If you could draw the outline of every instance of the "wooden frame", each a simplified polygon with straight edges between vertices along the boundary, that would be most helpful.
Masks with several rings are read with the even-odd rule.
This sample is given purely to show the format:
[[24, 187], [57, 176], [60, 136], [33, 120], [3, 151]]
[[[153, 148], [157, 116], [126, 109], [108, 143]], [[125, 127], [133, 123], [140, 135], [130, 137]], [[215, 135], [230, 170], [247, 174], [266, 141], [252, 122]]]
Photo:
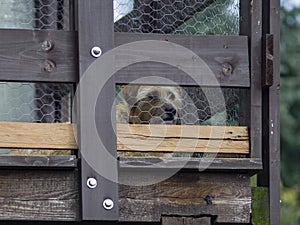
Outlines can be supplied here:
[[[8, 81], [78, 82], [93, 59], [90, 54], [91, 47], [99, 45], [104, 52], [121, 44], [143, 39], [166, 40], [191, 48], [205, 50], [199, 51], [215, 73], [220, 74], [223, 63], [230, 63], [244, 75], [239, 77], [237, 72], [228, 77], [217, 76], [222, 87], [241, 87], [250, 91], [243, 96], [247, 101], [240, 106], [247, 112], [251, 112], [250, 116], [244, 116], [242, 124], [250, 128], [250, 158], [235, 159], [229, 158], [216, 158], [211, 162], [208, 158], [200, 167], [198, 159], [191, 159], [182, 167], [181, 159], [139, 158], [120, 158], [119, 163], [109, 167], [118, 178], [132, 180], [136, 177], [155, 175], [174, 169], [182, 169], [179, 173], [164, 182], [148, 187], [139, 187], [120, 185], [108, 181], [95, 172], [83, 158], [72, 156], [0, 156], [0, 174], [3, 187], [0, 191], [4, 208], [0, 207], [0, 218], [6, 220], [43, 220], [53, 221], [108, 220], [117, 220], [127, 222], [149, 222], [166, 224], [199, 223], [209, 224], [213, 221], [219, 223], [249, 223], [251, 203], [250, 176], [262, 170], [258, 177], [258, 185], [268, 187], [270, 208], [270, 224], [279, 224], [279, 109], [279, 57], [279, 1], [240, 1], [242, 18], [240, 26], [240, 37], [203, 37], [144, 34], [113, 33], [112, 14], [112, 0], [79, 0], [70, 2], [71, 13], [77, 14], [76, 22], [69, 21], [68, 28], [78, 30], [78, 35], [73, 31], [46, 31], [0, 30], [0, 44], [4, 58], [0, 60], [1, 69], [0, 80]], [[78, 99], [80, 149], [97, 148], [93, 140], [94, 135], [87, 128], [92, 121], [85, 115], [87, 97], [94, 92], [85, 87]], [[149, 69], [149, 64], [135, 65], [117, 73], [105, 89], [106, 104], [111, 106], [115, 83], [127, 83], [136, 78], [146, 75], [142, 69], [146, 65]], [[100, 134], [107, 140], [106, 144], [110, 147], [112, 155], [116, 156], [115, 139], [110, 123], [110, 113], [104, 106], [97, 121], [104, 121], [102, 126], [108, 128]], [[169, 68], [165, 70], [167, 77], [182, 85], [195, 85], [194, 81]], [[101, 200], [108, 195], [116, 204], [116, 208], [109, 214], [101, 208]], [[87, 177], [96, 177], [101, 183], [100, 188], [92, 191], [85, 186]], [[55, 44], [49, 52], [41, 48], [42, 42], [49, 39]], [[208, 47], [215, 47], [215, 51], [222, 54], [222, 61], [215, 62], [215, 54], [209, 54]], [[273, 64], [263, 58], [262, 51], [274, 52]], [[262, 37], [272, 37], [273, 48], [269, 45], [264, 46]], [[154, 65], [150, 73], [154, 74], [163, 69], [162, 65]], [[53, 61], [55, 70], [45, 71], [46, 66]], [[187, 206], [186, 201], [192, 197], [196, 204]], [[31, 194], [31, 187], [36, 184], [45, 192], [35, 188]], [[4, 193], [9, 191], [14, 195], [14, 200]], [[73, 141], [72, 146], [61, 148], [78, 149]], [[45, 210], [42, 214], [32, 213], [40, 210], [41, 206]], [[60, 188], [57, 192], [50, 193], [58, 184]], [[209, 164], [205, 173], [199, 173], [199, 169], [205, 168]], [[26, 52], [22, 57], [15, 57], [20, 52]], [[225, 55], [231, 55], [231, 61], [227, 61]], [[199, 190], [198, 184], [204, 185], [204, 189]], [[60, 136], [65, 142], [65, 132]], [[71, 124], [63, 127], [70, 129]], [[3, 147], [21, 147], [16, 145]], [[134, 74], [130, 79], [127, 74]], [[20, 76], [19, 70], [25, 72]], [[15, 42], [20, 44], [16, 49]], [[208, 192], [213, 189], [214, 195]], [[209, 200], [216, 204], [210, 205]], [[60, 213], [67, 209], [66, 214]], [[20, 190], [20, 180], [23, 186]], [[262, 78], [266, 78], [262, 85]], [[230, 186], [231, 182], [237, 186]]]

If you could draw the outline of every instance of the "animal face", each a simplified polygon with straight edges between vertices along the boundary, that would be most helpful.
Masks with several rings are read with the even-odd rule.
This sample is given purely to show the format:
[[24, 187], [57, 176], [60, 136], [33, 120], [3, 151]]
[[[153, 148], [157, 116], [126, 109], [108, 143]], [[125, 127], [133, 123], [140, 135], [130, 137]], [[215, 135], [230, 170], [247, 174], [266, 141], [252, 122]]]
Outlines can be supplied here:
[[[127, 85], [122, 92], [123, 96], [128, 108], [128, 123], [135, 124], [179, 124], [179, 110], [182, 106], [182, 89], [179, 87], [153, 86], [137, 86]], [[118, 121], [118, 114], [123, 115], [124, 119], [124, 111], [119, 113], [117, 109], [117, 119]], [[124, 109], [124, 105], [116, 108], [122, 108]]]

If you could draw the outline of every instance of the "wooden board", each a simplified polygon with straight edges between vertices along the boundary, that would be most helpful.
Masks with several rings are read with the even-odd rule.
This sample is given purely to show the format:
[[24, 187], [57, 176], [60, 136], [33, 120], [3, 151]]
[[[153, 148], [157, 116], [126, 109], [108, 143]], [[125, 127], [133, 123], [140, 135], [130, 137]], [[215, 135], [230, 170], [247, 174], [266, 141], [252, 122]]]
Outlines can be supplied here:
[[[129, 83], [133, 81], [141, 84], [156, 85], [171, 85], [168, 79], [174, 82], [178, 85], [187, 85], [216, 86], [216, 79], [218, 82], [217, 86], [227, 87], [250, 87], [249, 63], [248, 48], [248, 39], [244, 36], [211, 36], [189, 35], [146, 34], [124, 33], [115, 33], [115, 45], [118, 46], [139, 41], [160, 41], [171, 46], [169, 51], [162, 50], [156, 46], [152, 46], [154, 42], [149, 46], [149, 50], [141, 51], [137, 48], [129, 47], [116, 57], [115, 62], [116, 72], [115, 77], [117, 83]], [[180, 66], [167, 65], [166, 63], [160, 63], [162, 57], [173, 59], [173, 62], [178, 62], [185, 67], [194, 67], [201, 72], [201, 76], [196, 83], [192, 77], [184, 72]], [[210, 69], [212, 73], [205, 73], [206, 69], [202, 65], [198, 64], [192, 65], [190, 60], [193, 60], [188, 53], [190, 51], [199, 57]], [[229, 63], [232, 67], [230, 74], [223, 74], [223, 66]], [[127, 66], [131, 62], [133, 58], [144, 59], [144, 61]], [[178, 52], [174, 51], [178, 45], [185, 48], [186, 52], [182, 49]], [[137, 80], [138, 78], [155, 76], [150, 79]], [[166, 80], [154, 78], [157, 76], [166, 78]], [[214, 78], [210, 77], [213, 73]]]
[[211, 225], [211, 218], [209, 217], [202, 217], [198, 218], [188, 217], [164, 217], [166, 216], [162, 217], [162, 225]]
[[[203, 126], [171, 125], [139, 125], [117, 124], [117, 147], [119, 151], [136, 151], [143, 152], [147, 151], [160, 152], [189, 152], [222, 153], [230, 153], [249, 154], [249, 141], [248, 132], [246, 127], [229, 127]], [[0, 122], [0, 147], [5, 148], [26, 148], [49, 149], [77, 149], [77, 144], [75, 140], [73, 128], [73, 124], [49, 123], [42, 123]]]
[[[49, 82], [78, 82], [76, 59], [76, 47], [75, 42], [76, 36], [74, 31], [58, 31], [42, 30], [38, 31], [24, 30], [0, 29], [0, 81], [26, 81]], [[44, 41], [51, 41], [53, 46], [51, 50], [47, 51], [43, 51], [41, 46]], [[55, 68], [50, 72], [45, 71], [45, 64], [48, 60], [52, 61]]]
[[33, 171], [9, 170], [2, 170], [0, 173], [0, 220], [31, 220], [54, 221], [74, 221], [79, 220], [79, 196], [78, 171], [76, 170], [60, 171], [62, 170], [51, 171], [37, 170]]
[[[137, 222], [144, 221], [160, 221], [161, 215], [168, 216], [191, 216], [195, 217], [206, 216], [217, 216], [217, 222], [224, 223], [250, 223], [251, 201], [251, 191], [249, 179], [249, 175], [237, 174], [198, 173], [180, 173], [161, 182], [146, 186], [132, 186], [120, 185], [119, 190], [120, 201], [119, 205], [120, 209], [120, 221], [133, 221]], [[124, 179], [128, 183], [138, 183], [142, 185], [144, 181], [148, 181], [161, 175], [161, 170], [151, 173], [139, 170], [134, 172], [120, 172], [120, 180]]]
[[23, 167], [30, 168], [45, 168], [49, 169], [58, 168], [62, 168], [66, 169], [68, 168], [72, 169], [76, 167], [77, 167], [78, 159], [73, 155], [59, 156], [55, 156], [51, 155], [51, 156], [46, 155], [34, 156], [16, 156], [6, 155], [2, 156], [1, 154], [0, 159], [0, 167], [11, 168]]
[[22, 148], [53, 149], [77, 149], [77, 145], [74, 136], [73, 128], [71, 124], [55, 123], [34, 123], [12, 122], [0, 122], [0, 148]]
[[130, 125], [124, 124], [117, 124], [117, 145], [119, 151], [137, 151], [142, 152], [146, 151], [159, 152], [184, 152], [229, 153], [249, 154], [249, 142], [248, 131], [246, 127], [227, 127], [205, 126], [171, 125], [138, 125], [134, 124]]
[[[222, 223], [249, 223], [251, 208], [251, 188], [249, 182], [249, 176], [244, 174], [194, 173], [180, 173], [161, 182], [146, 186], [133, 186], [119, 185], [119, 191], [120, 221], [139, 222], [136, 224], [144, 224], [141, 222], [160, 222], [162, 217], [178, 217], [178, 216], [199, 218], [204, 216], [208, 217], [217, 218], [217, 222]], [[64, 171], [60, 170], [50, 171], [41, 170], [27, 171], [16, 170], [8, 171], [0, 171], [0, 220], [68, 221], [77, 221], [80, 219], [79, 198], [79, 178], [77, 169]], [[149, 180], [159, 174], [139, 171], [135, 173], [120, 173], [119, 175], [121, 180], [126, 180], [133, 183], [139, 179], [144, 179]], [[211, 204], [205, 199], [207, 195], [211, 195]]]

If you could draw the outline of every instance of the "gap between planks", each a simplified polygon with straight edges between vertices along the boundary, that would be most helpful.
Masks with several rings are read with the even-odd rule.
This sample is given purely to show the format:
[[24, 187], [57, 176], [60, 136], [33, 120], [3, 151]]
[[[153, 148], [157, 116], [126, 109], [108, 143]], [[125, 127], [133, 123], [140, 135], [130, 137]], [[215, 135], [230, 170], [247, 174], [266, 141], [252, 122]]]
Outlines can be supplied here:
[[[221, 126], [201, 126], [179, 125], [158, 125], [122, 124], [117, 124], [117, 149], [120, 151], [133, 151], [172, 152], [176, 151], [180, 152], [219, 153], [228, 153], [249, 154], [249, 136], [247, 127]], [[56, 149], [77, 149], [77, 144], [75, 140], [74, 132], [76, 132], [76, 128], [74, 124], [56, 123], [34, 123], [12, 122], [0, 122], [0, 148], [15, 148]]]

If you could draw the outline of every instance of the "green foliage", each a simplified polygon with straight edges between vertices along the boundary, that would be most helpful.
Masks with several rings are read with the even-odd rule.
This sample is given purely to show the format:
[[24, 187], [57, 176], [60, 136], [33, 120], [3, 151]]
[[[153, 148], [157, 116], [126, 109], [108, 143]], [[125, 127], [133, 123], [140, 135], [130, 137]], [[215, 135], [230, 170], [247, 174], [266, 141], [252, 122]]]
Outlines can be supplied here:
[[281, 188], [281, 197], [282, 201], [281, 216], [281, 224], [288, 225], [300, 225], [300, 166], [299, 162], [300, 154], [300, 77], [300, 8], [295, 8], [289, 11], [283, 8], [281, 10], [281, 108], [280, 106], [281, 117], [281, 176], [283, 184]]
[[300, 9], [298, 8], [288, 11], [283, 8], [281, 10], [281, 110], [281, 148], [282, 170], [282, 179], [285, 186], [291, 186], [295, 183], [300, 182], [300, 164], [298, 163], [300, 156], [300, 112], [300, 62], [299, 58], [300, 50]]
[[296, 185], [291, 188], [286, 188], [282, 186], [281, 189], [281, 198], [282, 202], [281, 213], [281, 224], [288, 225], [299, 225], [300, 223], [300, 196], [300, 185]]
[[253, 187], [252, 190], [252, 195], [253, 199], [252, 206], [252, 221], [254, 225], [269, 225], [269, 208], [268, 203], [269, 205], [268, 193], [268, 189], [264, 187]]

